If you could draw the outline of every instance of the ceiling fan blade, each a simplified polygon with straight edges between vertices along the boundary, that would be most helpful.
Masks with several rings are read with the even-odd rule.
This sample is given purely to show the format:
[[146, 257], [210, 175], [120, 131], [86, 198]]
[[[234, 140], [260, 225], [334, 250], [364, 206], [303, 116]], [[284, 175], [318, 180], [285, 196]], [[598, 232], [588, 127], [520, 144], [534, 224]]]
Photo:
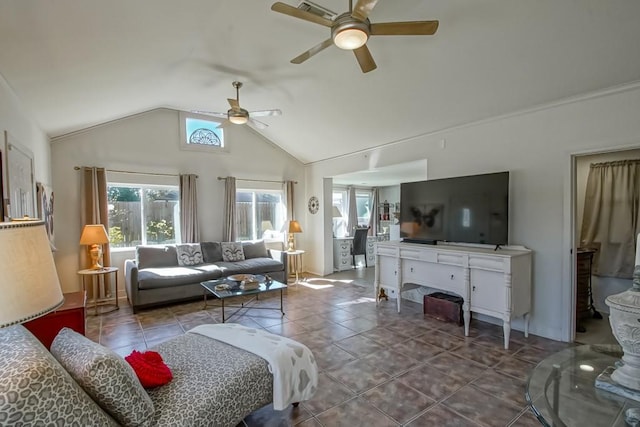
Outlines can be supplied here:
[[292, 63], [296, 64], [300, 64], [333, 44], [332, 37], [326, 40], [308, 50], [290, 61]]
[[196, 110], [192, 110], [191, 112], [197, 114], [199, 114], [211, 116], [219, 118], [224, 118], [225, 120], [228, 116], [227, 115], [227, 113], [213, 112]]
[[366, 73], [375, 70], [377, 66], [366, 44], [361, 47], [353, 51], [355, 55], [363, 73]]
[[232, 109], [237, 110], [241, 109], [240, 108], [238, 101], [235, 99], [231, 99], [229, 98], [227, 99]]
[[434, 21], [419, 21], [397, 22], [392, 22], [372, 24], [370, 25], [371, 35], [432, 35], [436, 33], [440, 22], [436, 20]]
[[277, 116], [278, 116], [282, 115], [282, 111], [278, 109], [272, 109], [270, 110], [266, 110], [252, 111], [248, 114], [253, 117]]
[[311, 22], [319, 24], [330, 28], [333, 24], [331, 20], [315, 15], [311, 13], [283, 3], [281, 2], [276, 2], [271, 6], [271, 10], [291, 16]]
[[264, 129], [268, 127], [269, 126], [265, 123], [254, 119], [250, 117], [248, 121], [249, 124], [258, 129]]
[[378, 0], [358, 0], [356, 4], [353, 9], [351, 16], [355, 19], [362, 20], [362, 21], [366, 20], [369, 15], [375, 6]]

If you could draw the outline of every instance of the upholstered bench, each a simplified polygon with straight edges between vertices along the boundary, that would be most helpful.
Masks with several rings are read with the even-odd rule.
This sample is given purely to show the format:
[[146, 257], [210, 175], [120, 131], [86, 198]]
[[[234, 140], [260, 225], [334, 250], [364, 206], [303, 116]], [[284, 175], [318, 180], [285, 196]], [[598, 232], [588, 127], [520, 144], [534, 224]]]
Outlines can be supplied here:
[[[0, 425], [53, 425], [106, 426], [110, 425], [153, 426], [179, 425], [200, 426], [235, 426], [249, 414], [273, 401], [274, 377], [270, 364], [263, 358], [244, 350], [198, 333], [187, 333], [154, 347], [172, 371], [173, 379], [166, 385], [150, 389], [143, 388], [133, 370], [125, 360], [108, 349], [69, 329], [63, 329], [53, 342], [50, 353], [28, 330], [21, 326], [0, 329]], [[313, 385], [307, 395], [311, 397], [317, 384], [317, 371], [313, 371]], [[266, 334], [276, 341], [287, 338]], [[296, 343], [296, 347], [307, 349], [302, 344]], [[311, 360], [311, 364], [315, 370], [315, 361]]]

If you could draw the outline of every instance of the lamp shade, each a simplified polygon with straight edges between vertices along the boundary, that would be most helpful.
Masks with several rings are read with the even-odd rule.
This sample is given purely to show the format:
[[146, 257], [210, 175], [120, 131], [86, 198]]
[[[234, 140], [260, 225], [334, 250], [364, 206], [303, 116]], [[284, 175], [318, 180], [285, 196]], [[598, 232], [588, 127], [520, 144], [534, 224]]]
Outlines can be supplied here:
[[342, 214], [337, 206], [334, 205], [333, 208], [332, 213], [332, 217], [335, 218], [341, 218], [342, 216]]
[[288, 222], [288, 228], [287, 232], [290, 233], [301, 233], [302, 231], [302, 229], [299, 223], [295, 220], [292, 220]]
[[80, 240], [80, 245], [85, 245], [104, 244], [109, 243], [109, 238], [104, 225], [100, 224], [91, 224], [89, 225], [85, 225], [82, 232]]
[[261, 227], [263, 231], [272, 230], [274, 230], [274, 228], [271, 222], [272, 221], [266, 220], [261, 222]]
[[31, 320], [44, 315], [56, 309], [63, 304], [64, 300], [44, 223], [40, 221], [27, 222], [0, 223], [0, 327], [5, 327]]

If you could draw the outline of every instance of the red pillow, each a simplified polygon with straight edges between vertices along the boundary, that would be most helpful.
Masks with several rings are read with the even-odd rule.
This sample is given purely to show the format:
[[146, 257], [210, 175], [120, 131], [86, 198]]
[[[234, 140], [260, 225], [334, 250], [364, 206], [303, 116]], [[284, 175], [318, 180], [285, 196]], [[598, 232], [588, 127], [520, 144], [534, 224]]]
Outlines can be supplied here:
[[125, 357], [125, 360], [131, 365], [143, 387], [148, 388], [157, 387], [166, 384], [172, 380], [173, 376], [168, 366], [163, 361], [159, 353], [152, 351], [139, 352], [134, 349], [131, 354]]

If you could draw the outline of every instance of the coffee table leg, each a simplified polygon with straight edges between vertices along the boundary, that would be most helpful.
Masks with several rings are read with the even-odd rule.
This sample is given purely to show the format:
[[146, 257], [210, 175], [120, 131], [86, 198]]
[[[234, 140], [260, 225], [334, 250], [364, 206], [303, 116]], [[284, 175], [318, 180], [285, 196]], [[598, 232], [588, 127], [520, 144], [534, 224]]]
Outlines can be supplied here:
[[225, 323], [225, 313], [224, 309], [225, 305], [224, 302], [224, 298], [222, 298], [222, 322]]
[[283, 310], [283, 292], [281, 288], [280, 290], [280, 310], [283, 316], [285, 315], [284, 311]]

